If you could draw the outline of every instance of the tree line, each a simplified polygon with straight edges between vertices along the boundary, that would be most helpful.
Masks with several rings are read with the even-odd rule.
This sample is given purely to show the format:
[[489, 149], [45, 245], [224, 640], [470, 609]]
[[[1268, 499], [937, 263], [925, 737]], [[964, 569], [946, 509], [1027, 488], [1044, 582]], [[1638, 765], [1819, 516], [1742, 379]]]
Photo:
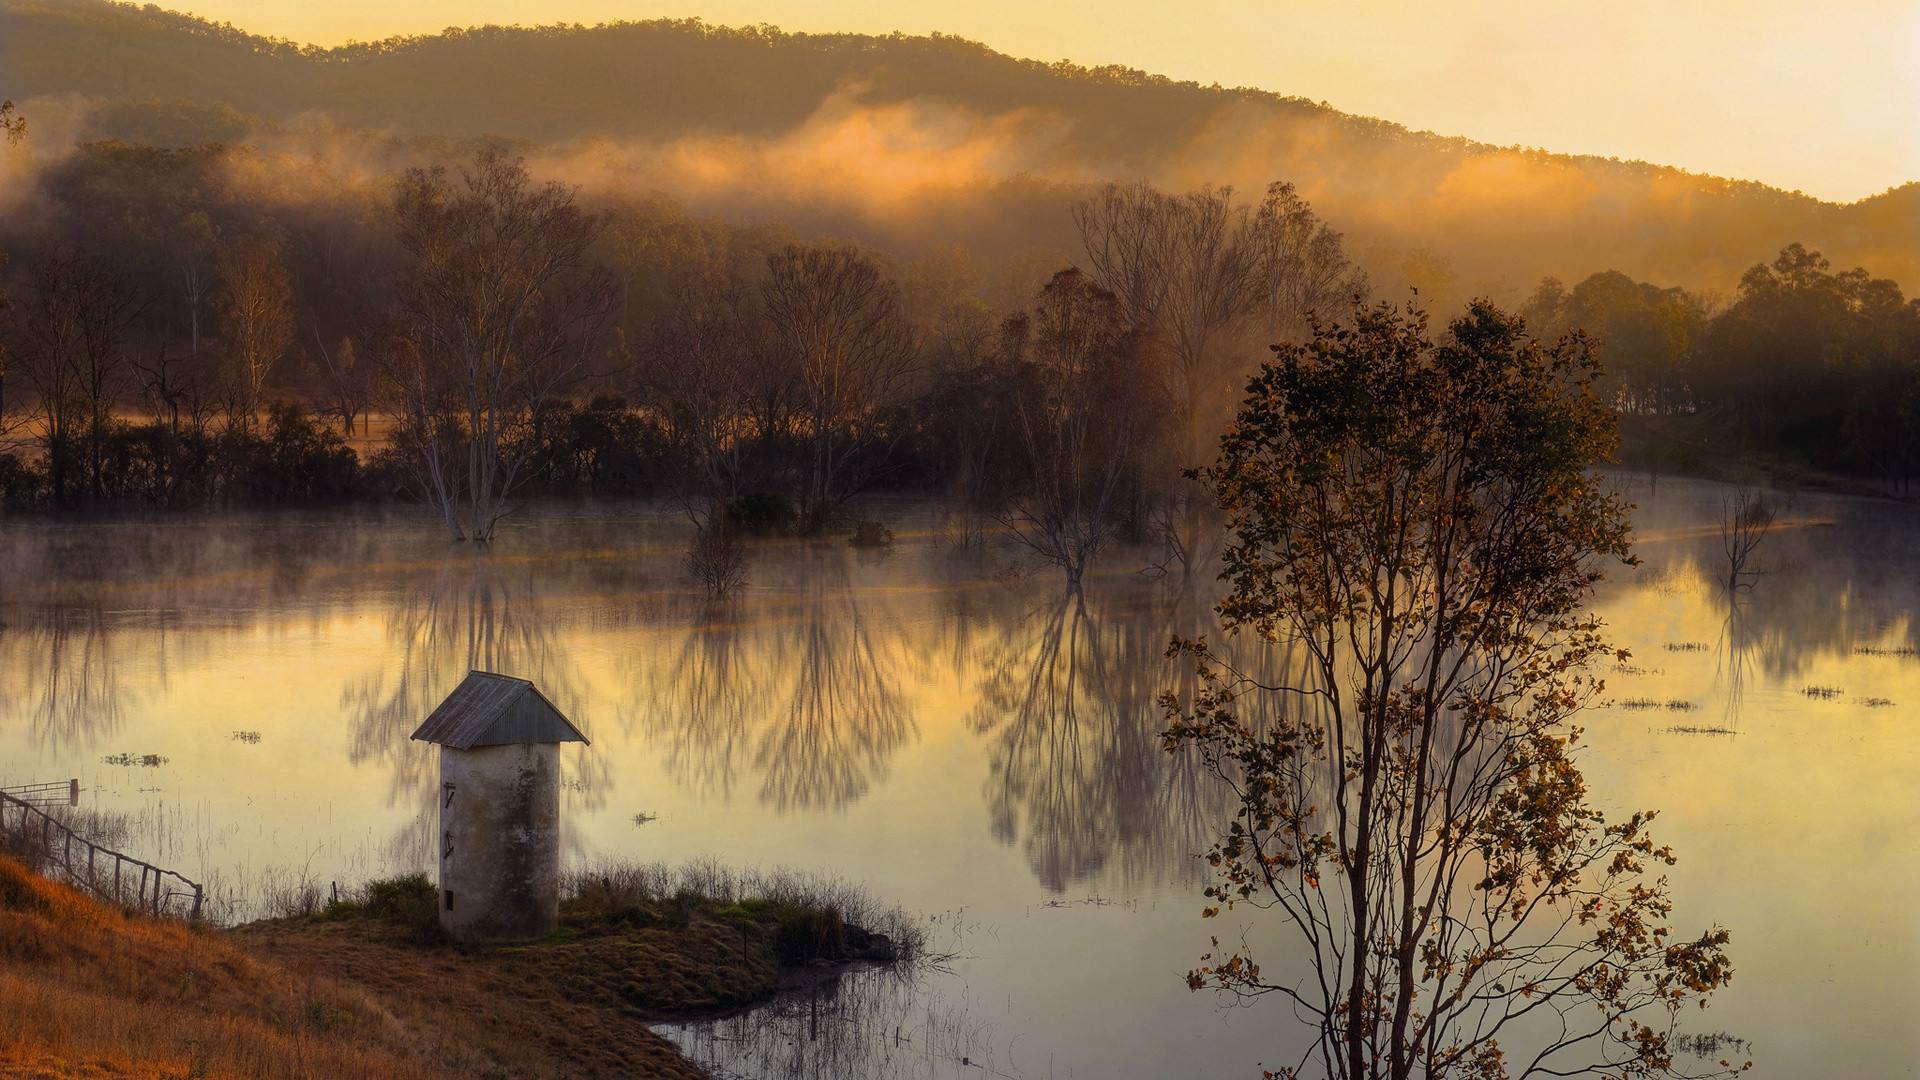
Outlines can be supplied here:
[[[1370, 290], [1341, 237], [1285, 182], [1249, 198], [1226, 187], [1169, 193], [1140, 182], [1089, 189], [1070, 208], [1074, 250], [982, 268], [964, 250], [906, 261], [855, 244], [691, 217], [657, 197], [584, 199], [572, 187], [536, 180], [508, 147], [485, 145], [458, 167], [423, 167], [317, 195], [290, 189], [284, 171], [250, 172], [251, 152], [218, 147], [168, 150], [109, 143], [87, 145], [40, 179], [37, 211], [1, 221], [0, 502], [64, 508], [119, 500], [157, 506], [412, 496], [433, 505], [454, 537], [486, 540], [519, 495], [589, 493], [667, 495], [704, 529], [828, 529], [856, 495], [882, 488], [950, 496], [955, 537], [968, 543], [998, 525], [1077, 580], [1096, 551], [1116, 536], [1157, 541], [1179, 567], [1203, 558], [1211, 509], [1180, 474], [1208, 463], [1231, 407], [1269, 344], [1304, 338], [1321, 316]], [[1542, 337], [1580, 327], [1593, 336], [1606, 370], [1597, 392], [1625, 418], [1629, 442], [1668, 439], [1689, 454], [1763, 451], [1904, 486], [1919, 422], [1920, 304], [1864, 270], [1839, 271], [1795, 244], [1746, 274], [1731, 301], [1602, 272], [1569, 288], [1547, 279], [1522, 309]]]
[[1836, 271], [1820, 253], [1792, 242], [1772, 260], [1746, 270], [1730, 299], [1636, 281], [1616, 271], [1594, 274], [1569, 289], [1551, 278], [1543, 281], [1522, 310], [1543, 334], [1581, 328], [1598, 340], [1606, 371], [1599, 390], [1624, 418], [1630, 451], [1695, 468], [1738, 454], [1759, 454], [1879, 482], [1890, 492], [1908, 492], [1920, 450], [1920, 298], [1906, 299], [1897, 283], [1860, 268]]
[[962, 535], [999, 521], [1074, 578], [1114, 533], [1178, 535], [1179, 471], [1201, 462], [1262, 342], [1302, 329], [1315, 308], [1366, 288], [1336, 235], [1286, 183], [1248, 199], [1226, 187], [1167, 194], [1142, 183], [1108, 186], [1077, 203], [1072, 216], [1085, 250], [984, 278], [963, 254], [905, 265], [854, 244], [693, 219], [650, 202], [587, 206], [569, 186], [536, 180], [509, 150], [489, 145], [459, 168], [421, 168], [320, 205], [245, 191], [223, 154], [115, 146], [92, 147], [47, 178], [45, 225], [10, 222], [0, 409], [7, 441], [0, 494], [9, 504], [66, 507], [123, 499], [158, 505], [410, 494], [439, 509], [452, 536], [487, 540], [516, 496], [538, 493], [650, 493], [676, 498], [696, 521], [827, 529], [855, 495], [881, 487], [954, 495]]

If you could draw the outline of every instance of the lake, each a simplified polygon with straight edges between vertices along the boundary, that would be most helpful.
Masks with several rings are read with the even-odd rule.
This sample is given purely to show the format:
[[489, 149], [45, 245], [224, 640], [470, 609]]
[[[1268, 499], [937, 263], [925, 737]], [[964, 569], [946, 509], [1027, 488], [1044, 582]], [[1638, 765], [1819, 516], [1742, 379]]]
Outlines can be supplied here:
[[[1203, 924], [1195, 858], [1225, 811], [1218, 788], [1160, 750], [1158, 694], [1183, 678], [1163, 655], [1169, 635], [1212, 632], [1211, 592], [1143, 571], [1146, 553], [1114, 550], [1077, 598], [1009, 546], [959, 554], [944, 542], [934, 506], [876, 499], [862, 510], [899, 534], [892, 550], [858, 551], [841, 540], [768, 542], [753, 550], [749, 586], [729, 605], [706, 604], [684, 576], [685, 519], [652, 504], [542, 505], [510, 520], [489, 552], [451, 548], [432, 517], [413, 508], [86, 521], [0, 520], [0, 785], [79, 777], [84, 807], [117, 816], [129, 851], [208, 883], [217, 918], [249, 918], [273, 895], [432, 866], [435, 752], [406, 736], [471, 667], [528, 676], [588, 731], [593, 746], [564, 748], [564, 859], [575, 868], [611, 859], [793, 867], [852, 882], [927, 919], [938, 962], [903, 971], [860, 971], [736, 1018], [666, 1030], [723, 1077], [1246, 1077], [1293, 1061], [1305, 1033], [1276, 1001], [1234, 1007], [1183, 983], [1211, 934], [1252, 937], [1268, 970], [1285, 968], [1288, 938], [1272, 919], [1238, 914]], [[1616, 474], [1635, 504], [1640, 567], [1616, 571], [1597, 604], [1632, 660], [1607, 673], [1609, 704], [1587, 713], [1584, 763], [1597, 804], [1611, 813], [1660, 808], [1657, 837], [1674, 846], [1675, 931], [1729, 927], [1737, 975], [1693, 1029], [1746, 1038], [1757, 1076], [1908, 1075], [1920, 1057], [1920, 890], [1920, 755], [1907, 716], [1920, 699], [1920, 508], [1816, 493], [1792, 496], [1752, 560], [1752, 587], [1728, 593], [1717, 525], [1729, 487]]]

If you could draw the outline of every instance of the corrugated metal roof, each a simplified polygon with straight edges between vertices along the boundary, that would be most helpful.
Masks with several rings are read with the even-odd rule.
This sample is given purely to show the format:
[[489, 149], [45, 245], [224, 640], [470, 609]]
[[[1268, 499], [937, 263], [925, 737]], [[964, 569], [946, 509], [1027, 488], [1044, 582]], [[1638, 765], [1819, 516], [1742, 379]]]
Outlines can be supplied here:
[[589, 742], [584, 735], [528, 680], [475, 670], [428, 716], [410, 738], [466, 750], [476, 746], [528, 743]]

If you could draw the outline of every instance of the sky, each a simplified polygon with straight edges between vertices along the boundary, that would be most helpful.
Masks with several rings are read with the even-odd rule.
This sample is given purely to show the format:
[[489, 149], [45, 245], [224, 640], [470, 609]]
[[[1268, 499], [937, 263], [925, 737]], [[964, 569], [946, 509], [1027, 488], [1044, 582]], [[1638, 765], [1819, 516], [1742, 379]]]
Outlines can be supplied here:
[[919, 0], [910, 4], [862, 0], [367, 0], [178, 0], [173, 5], [262, 34], [326, 45], [485, 23], [591, 22], [695, 15], [719, 25], [772, 24], [790, 31], [951, 32], [1016, 56], [1090, 64], [1118, 63], [1182, 79], [1266, 89], [1448, 135], [1562, 151], [1635, 158], [1794, 189], [1838, 202], [1859, 199], [1920, 178], [1920, 0], [1577, 0], [1427, 0], [1407, 3], [1361, 0], [1221, 2], [1217, 0]]

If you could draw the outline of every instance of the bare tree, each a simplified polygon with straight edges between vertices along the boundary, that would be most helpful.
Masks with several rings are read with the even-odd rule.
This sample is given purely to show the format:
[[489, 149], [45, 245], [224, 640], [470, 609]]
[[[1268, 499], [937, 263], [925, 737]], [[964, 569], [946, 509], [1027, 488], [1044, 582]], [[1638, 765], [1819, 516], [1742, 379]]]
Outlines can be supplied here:
[[662, 419], [680, 467], [669, 485], [697, 531], [685, 558], [689, 574], [711, 600], [721, 599], [740, 589], [747, 581], [747, 548], [731, 512], [748, 479], [748, 458], [756, 439], [752, 419], [765, 393], [765, 382], [782, 376], [764, 362], [767, 353], [764, 330], [742, 281], [721, 260], [697, 256], [696, 265], [685, 267], [669, 303], [654, 317], [638, 382], [642, 399]]
[[1007, 336], [1022, 343], [1021, 356], [1010, 357], [1017, 431], [1026, 461], [1026, 483], [1003, 517], [1003, 523], [1026, 545], [1065, 571], [1069, 589], [1078, 587], [1090, 559], [1107, 539], [1118, 494], [1133, 465], [1138, 447], [1149, 437], [1137, 337], [1125, 319], [1120, 301], [1076, 269], [1057, 273], [1042, 290], [1031, 316], [1016, 317], [1022, 331]]
[[1208, 402], [1231, 385], [1230, 373], [1244, 366], [1236, 359], [1237, 336], [1261, 299], [1259, 268], [1246, 207], [1235, 205], [1232, 188], [1205, 188], [1183, 195], [1168, 195], [1140, 182], [1129, 186], [1111, 185], [1073, 210], [1095, 281], [1115, 297], [1128, 318], [1149, 333], [1158, 354], [1160, 377], [1177, 424], [1177, 465], [1195, 467], [1205, 452], [1203, 418]]
[[1173, 205], [1170, 198], [1143, 181], [1125, 185], [1109, 184], [1096, 195], [1073, 206], [1072, 215], [1081, 236], [1094, 280], [1116, 297], [1129, 320], [1140, 327], [1156, 324], [1170, 284], [1173, 255], [1171, 248]]
[[1298, 340], [1310, 330], [1310, 319], [1317, 313], [1331, 312], [1355, 295], [1364, 295], [1367, 290], [1365, 275], [1353, 267], [1344, 249], [1341, 235], [1321, 220], [1291, 182], [1277, 181], [1269, 185], [1265, 197], [1255, 212], [1247, 239], [1254, 249], [1262, 330], [1268, 343]]
[[[1002, 509], [1007, 490], [1009, 417], [1012, 411], [1001, 404], [1009, 392], [1001, 360], [1015, 348], [1004, 336], [1013, 323], [1006, 323], [997, 331], [983, 306], [953, 306], [941, 314], [930, 337], [928, 350], [930, 425], [927, 441], [940, 453], [953, 506], [943, 515], [942, 528], [945, 539], [960, 551], [985, 545], [986, 526]], [[1025, 322], [1018, 325], [1024, 335]]]
[[1240, 335], [1260, 299], [1259, 267], [1244, 206], [1235, 205], [1232, 188], [1204, 188], [1171, 200], [1168, 281], [1159, 323], [1172, 368], [1168, 373], [1180, 435], [1178, 464], [1183, 468], [1199, 466], [1207, 452], [1207, 419], [1232, 389], [1236, 375], [1249, 367]]
[[506, 512], [532, 447], [526, 431], [541, 408], [560, 398], [582, 373], [615, 296], [607, 272], [588, 263], [588, 251], [603, 229], [603, 220], [578, 208], [573, 190], [556, 183], [534, 184], [522, 163], [497, 148], [486, 148], [455, 180], [442, 168], [410, 170], [403, 180], [396, 210], [401, 241], [414, 263], [401, 294], [399, 336], [389, 355], [390, 380], [403, 430], [399, 439], [423, 493], [438, 505], [454, 538], [488, 542]]
[[206, 299], [206, 290], [204, 276], [198, 267], [190, 259], [183, 261], [181, 267], [181, 298], [187, 309], [188, 325], [189, 359], [197, 366], [199, 361], [202, 337], [200, 321], [202, 309]]
[[373, 392], [366, 365], [361, 364], [351, 336], [342, 335], [334, 348], [328, 348], [317, 323], [313, 327], [315, 351], [320, 358], [326, 379], [324, 390], [328, 404], [327, 411], [340, 421], [342, 435], [352, 436], [356, 422], [366, 413]]
[[[265, 384], [290, 345], [294, 328], [292, 309], [293, 289], [276, 240], [256, 236], [222, 248], [217, 258], [223, 308], [222, 331], [226, 365], [223, 382], [229, 426], [244, 430], [252, 428], [263, 400]], [[189, 292], [194, 288], [189, 270]]]
[[0, 101], [0, 137], [10, 144], [17, 144], [26, 138], [27, 124], [25, 117], [19, 114], [12, 100]]
[[45, 257], [32, 272], [32, 285], [19, 319], [18, 362], [35, 398], [36, 413], [33, 417], [47, 462], [55, 503], [65, 503], [77, 463], [92, 494], [103, 494], [106, 441], [128, 373], [125, 333], [142, 308], [138, 294], [126, 277], [91, 259], [64, 252]]
[[668, 304], [653, 319], [638, 380], [641, 399], [662, 418], [678, 459], [686, 465], [674, 487], [688, 515], [702, 528], [717, 509], [731, 503], [746, 482], [747, 456], [757, 436], [753, 419], [766, 392], [765, 383], [782, 377], [766, 360], [765, 333], [744, 284], [726, 268], [710, 265], [687, 269]]
[[150, 363], [143, 357], [132, 361], [141, 394], [147, 407], [158, 421], [164, 421], [170, 434], [178, 434], [181, 409], [184, 396], [181, 367], [183, 362], [176, 357], [162, 343]]
[[748, 570], [746, 548], [738, 529], [722, 515], [715, 514], [698, 524], [694, 542], [686, 553], [686, 563], [689, 576], [699, 585], [709, 600], [723, 600], [747, 584]]
[[457, 540], [470, 539], [470, 521], [458, 463], [469, 442], [460, 418], [461, 401], [457, 393], [456, 376], [439, 352], [421, 347], [421, 342], [400, 332], [388, 337], [382, 355], [383, 375], [395, 424], [389, 442], [421, 497], [439, 509], [451, 536]]
[[[1361, 286], [1343, 254], [1339, 236], [1322, 224], [1290, 184], [1273, 183], [1257, 208], [1236, 202], [1233, 189], [1205, 187], [1182, 195], [1164, 194], [1143, 183], [1111, 186], [1075, 206], [1074, 215], [1095, 281], [1112, 294], [1144, 337], [1171, 415], [1174, 465], [1182, 470], [1202, 465], [1231, 396], [1251, 367], [1256, 333], [1270, 343], [1303, 330], [1311, 311]], [[1174, 558], [1190, 570], [1196, 557], [1204, 509], [1185, 487], [1176, 490], [1162, 531]]]
[[6, 255], [0, 251], [0, 452], [9, 449], [13, 435], [24, 425], [24, 417], [18, 414], [18, 403], [8, 397], [8, 390], [12, 356], [10, 344], [14, 311], [11, 298], [5, 286]]
[[888, 414], [901, 403], [917, 358], [916, 342], [896, 288], [872, 260], [850, 246], [790, 246], [770, 256], [764, 303], [776, 346], [792, 369], [799, 433], [807, 445], [800, 504], [802, 526], [809, 532], [822, 528], [838, 505], [857, 492], [872, 471], [871, 453], [899, 435]]
[[1728, 568], [1725, 584], [1729, 592], [1752, 588], [1754, 573], [1746, 569], [1749, 560], [1772, 526], [1777, 513], [1775, 506], [1761, 491], [1745, 489], [1724, 499], [1720, 527], [1720, 537]]

